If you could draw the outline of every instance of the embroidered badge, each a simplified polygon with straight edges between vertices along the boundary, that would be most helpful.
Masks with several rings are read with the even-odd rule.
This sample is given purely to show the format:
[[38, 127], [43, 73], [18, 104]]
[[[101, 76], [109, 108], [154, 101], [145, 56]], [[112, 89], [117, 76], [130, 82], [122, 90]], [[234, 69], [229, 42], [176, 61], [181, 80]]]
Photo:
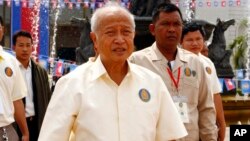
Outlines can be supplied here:
[[193, 77], [197, 76], [196, 75], [196, 71], [194, 69], [192, 72]]
[[191, 69], [187, 67], [187, 68], [184, 69], [184, 74], [187, 76], [191, 76]]
[[212, 71], [210, 67], [206, 67], [206, 71], [209, 75], [210, 73], [211, 75]]
[[10, 67], [6, 67], [5, 70], [5, 74], [9, 77], [11, 77], [13, 75], [13, 71], [12, 70]]
[[148, 102], [149, 101], [151, 97], [149, 92], [145, 89], [144, 88], [139, 91], [139, 95], [140, 99], [144, 102]]

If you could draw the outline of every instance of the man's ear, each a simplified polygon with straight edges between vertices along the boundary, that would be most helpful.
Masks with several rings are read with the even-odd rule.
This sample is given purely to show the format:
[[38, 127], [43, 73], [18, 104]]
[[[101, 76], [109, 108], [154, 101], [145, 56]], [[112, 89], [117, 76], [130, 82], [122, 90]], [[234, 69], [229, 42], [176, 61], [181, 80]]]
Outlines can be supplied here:
[[155, 25], [154, 24], [150, 24], [149, 26], [149, 30], [152, 35], [154, 36], [155, 34]]
[[90, 37], [92, 40], [94, 49], [97, 54], [97, 50], [96, 39], [97, 38], [95, 33], [94, 32], [90, 32]]
[[90, 32], [90, 38], [91, 38], [93, 43], [95, 44], [96, 40], [96, 36], [94, 32]]

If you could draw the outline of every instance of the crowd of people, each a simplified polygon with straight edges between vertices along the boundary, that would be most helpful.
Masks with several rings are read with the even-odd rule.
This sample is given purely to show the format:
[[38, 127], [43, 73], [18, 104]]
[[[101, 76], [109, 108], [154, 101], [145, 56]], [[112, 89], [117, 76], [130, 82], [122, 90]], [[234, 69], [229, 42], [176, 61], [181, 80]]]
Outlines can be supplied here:
[[[52, 94], [49, 84], [48, 73], [31, 58], [33, 40], [29, 32], [21, 30], [15, 33], [12, 40], [16, 58], [6, 53], [0, 45], [0, 141], [76, 141], [165, 141], [169, 140], [188, 141], [224, 141], [226, 127], [220, 94], [221, 90], [214, 65], [208, 58], [201, 54], [202, 50], [206, 52], [203, 27], [194, 22], [190, 22], [183, 25], [183, 19], [181, 11], [176, 5], [166, 2], [161, 4], [154, 10], [149, 30], [156, 40], [151, 46], [139, 51], [134, 51], [135, 24], [134, 17], [129, 11], [115, 2], [109, 2], [94, 12], [91, 19], [91, 31], [90, 36], [93, 42], [96, 55], [87, 62], [79, 66], [75, 70], [60, 78], [57, 82]], [[2, 39], [4, 31], [3, 21], [0, 16], [0, 42]]]

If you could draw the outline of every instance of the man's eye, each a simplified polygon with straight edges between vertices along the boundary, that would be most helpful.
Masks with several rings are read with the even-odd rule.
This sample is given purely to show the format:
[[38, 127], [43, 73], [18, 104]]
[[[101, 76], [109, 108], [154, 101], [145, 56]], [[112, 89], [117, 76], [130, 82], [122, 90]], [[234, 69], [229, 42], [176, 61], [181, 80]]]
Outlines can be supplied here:
[[177, 22], [173, 24], [175, 25], [173, 26], [178, 27], [182, 25], [182, 24], [178, 22]]
[[171, 25], [167, 22], [163, 22], [162, 25], [167, 26]]
[[124, 31], [123, 32], [124, 35], [130, 35], [128, 34], [133, 33], [129, 30], [126, 30]]
[[106, 34], [110, 36], [114, 35], [114, 32], [113, 31], [109, 31], [104, 34]]

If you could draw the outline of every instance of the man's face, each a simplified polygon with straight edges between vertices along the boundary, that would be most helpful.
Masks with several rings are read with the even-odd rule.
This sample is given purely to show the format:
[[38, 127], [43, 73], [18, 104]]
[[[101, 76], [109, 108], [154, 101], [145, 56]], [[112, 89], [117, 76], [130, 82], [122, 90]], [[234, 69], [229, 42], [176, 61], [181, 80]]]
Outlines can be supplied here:
[[0, 43], [2, 41], [4, 33], [4, 28], [0, 23]]
[[118, 63], [125, 62], [128, 57], [130, 56], [134, 49], [133, 41], [135, 33], [132, 24], [129, 19], [126, 15], [122, 13], [118, 14], [115, 15], [111, 13], [107, 13], [100, 21], [102, 24], [98, 27], [98, 31], [95, 33], [91, 33], [92, 35], [91, 36], [103, 63]]
[[155, 24], [150, 25], [150, 30], [152, 34], [153, 35], [154, 35], [157, 42], [158, 47], [165, 48], [176, 48], [178, 44], [180, 41], [182, 30], [182, 20], [178, 12], [176, 11], [174, 12], [167, 13], [163, 12], [162, 11], [159, 15], [159, 17], [158, 22], [157, 20]]
[[192, 32], [188, 32], [184, 37], [182, 43], [181, 43], [183, 48], [196, 54], [199, 54], [201, 51], [204, 45], [204, 42], [203, 37], [199, 30]]
[[14, 45], [14, 49], [16, 53], [16, 56], [19, 61], [25, 61], [29, 60], [32, 52], [32, 42], [30, 38], [22, 36], [19, 36], [18, 38], [17, 36], [16, 45]]

